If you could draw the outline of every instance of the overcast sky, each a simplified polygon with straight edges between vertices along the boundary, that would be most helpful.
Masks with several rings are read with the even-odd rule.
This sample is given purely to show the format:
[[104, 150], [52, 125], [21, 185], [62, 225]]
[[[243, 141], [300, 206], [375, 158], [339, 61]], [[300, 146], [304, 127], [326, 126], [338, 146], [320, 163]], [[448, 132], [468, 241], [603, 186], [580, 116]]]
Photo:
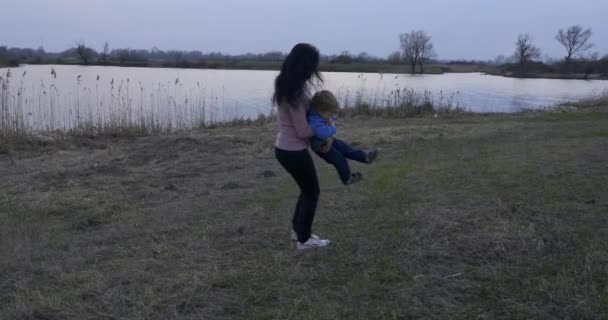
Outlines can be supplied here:
[[564, 54], [554, 38], [558, 29], [574, 24], [579, 24], [593, 29], [594, 50], [608, 55], [608, 0], [364, 0], [100, 0], [2, 0], [2, 17], [0, 21], [0, 45], [27, 47], [43, 46], [49, 52], [62, 50], [81, 40], [92, 47], [101, 48], [106, 39], [112, 48], [149, 48], [213, 51], [229, 53], [262, 52], [273, 50], [288, 51], [296, 42], [309, 42], [318, 46], [323, 53], [331, 54], [347, 50], [354, 53], [365, 51], [371, 54], [384, 57], [398, 48], [398, 34], [416, 29], [424, 30], [431, 34], [439, 59], [493, 59], [499, 54], [511, 54], [518, 33], [530, 33], [544, 54], [559, 58]]

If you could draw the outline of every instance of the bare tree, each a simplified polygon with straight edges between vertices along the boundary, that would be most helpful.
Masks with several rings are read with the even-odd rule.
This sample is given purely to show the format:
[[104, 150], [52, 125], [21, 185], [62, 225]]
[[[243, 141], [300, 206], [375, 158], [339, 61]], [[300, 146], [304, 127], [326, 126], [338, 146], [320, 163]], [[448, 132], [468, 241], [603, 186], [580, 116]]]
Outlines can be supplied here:
[[608, 75], [608, 54], [604, 56], [604, 57], [600, 59], [599, 63], [600, 69], [600, 73], [604, 75]]
[[182, 51], [177, 50], [173, 50], [168, 52], [168, 55], [173, 59], [176, 66], [181, 64], [185, 61], [184, 56], [184, 52]]
[[388, 62], [394, 64], [398, 64], [402, 62], [402, 52], [400, 51], [396, 51], [390, 54], [389, 55], [387, 59]]
[[101, 54], [101, 59], [102, 64], [107, 64], [107, 62], [110, 50], [109, 45], [110, 44], [106, 41], [104, 44], [102, 53]]
[[370, 55], [366, 52], [362, 52], [357, 55], [356, 60], [360, 61], [361, 62], [368, 62], [366, 61], [372, 60], [371, 59]]
[[128, 49], [120, 49], [116, 51], [116, 54], [118, 57], [120, 65], [122, 65], [129, 60], [130, 56], [130, 50]]
[[588, 57], [587, 59], [591, 61], [598, 61], [600, 58], [600, 53], [596, 51], [596, 52], [591, 53]]
[[77, 54], [84, 64], [84, 65], [88, 65], [95, 55], [95, 51], [92, 49], [85, 46], [84, 42], [81, 41], [76, 44], [76, 52]]
[[592, 32], [590, 28], [585, 30], [579, 25], [575, 25], [570, 27], [565, 31], [562, 29], [559, 30], [556, 39], [567, 51], [565, 58], [566, 63], [569, 63], [574, 55], [581, 53], [593, 47], [593, 44], [589, 42]]
[[515, 44], [516, 46], [515, 57], [518, 62], [521, 71], [524, 72], [526, 64], [541, 57], [540, 49], [535, 46], [532, 41], [532, 37], [528, 34], [520, 34]]
[[405, 33], [400, 35], [400, 41], [402, 53], [402, 57], [403, 61], [409, 65], [411, 69], [411, 74], [415, 73], [415, 68], [417, 64], [417, 60], [416, 47], [413, 35], [409, 33]]
[[506, 58], [503, 54], [499, 54], [494, 60], [494, 64], [499, 66], [504, 64], [506, 62]]
[[43, 47], [41, 46], [39, 46], [35, 54], [34, 61], [37, 63], [42, 63], [45, 58], [46, 54], [46, 53]]
[[424, 64], [435, 55], [432, 42], [431, 41], [431, 37], [422, 30], [414, 30], [413, 32], [400, 35], [400, 40], [403, 60], [411, 67], [411, 72], [415, 73], [416, 66], [418, 65], [420, 69], [420, 73], [424, 73]]
[[418, 52], [417, 50], [418, 57], [417, 61], [420, 68], [420, 73], [423, 74], [424, 72], [424, 64], [428, 61], [435, 56], [434, 47], [431, 41], [431, 36], [426, 34], [424, 31], [418, 31], [415, 33], [415, 37], [417, 44]]

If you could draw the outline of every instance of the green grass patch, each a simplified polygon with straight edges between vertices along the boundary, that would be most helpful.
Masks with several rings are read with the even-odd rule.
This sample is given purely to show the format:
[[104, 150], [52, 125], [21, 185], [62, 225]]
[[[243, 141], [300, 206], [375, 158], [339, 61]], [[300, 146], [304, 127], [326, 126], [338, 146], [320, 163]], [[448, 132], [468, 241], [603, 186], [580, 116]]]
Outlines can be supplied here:
[[81, 143], [16, 150], [0, 157], [0, 244], [0, 302], [0, 319], [158, 318], [163, 319], [529, 319], [600, 319], [608, 317], [608, 240], [608, 203], [606, 130], [608, 119], [604, 113], [567, 115], [526, 114], [511, 116], [466, 116], [461, 119], [427, 119], [351, 118], [340, 128], [343, 139], [381, 148], [380, 159], [370, 166], [353, 163], [353, 168], [366, 176], [360, 184], [342, 187], [334, 168], [315, 157], [322, 191], [313, 231], [332, 240], [328, 249], [297, 255], [289, 238], [290, 221], [299, 191], [291, 177], [279, 165], [273, 156], [274, 126], [268, 124], [247, 128], [227, 127], [176, 134], [106, 141], [103, 150]]
[[566, 112], [556, 111], [554, 112], [547, 112], [541, 113], [540, 117], [532, 118], [536, 120], [555, 121], [582, 121], [598, 119], [608, 119], [608, 113], [583, 112]]
[[596, 130], [592, 131], [592, 134], [597, 137], [608, 137], [608, 130]]

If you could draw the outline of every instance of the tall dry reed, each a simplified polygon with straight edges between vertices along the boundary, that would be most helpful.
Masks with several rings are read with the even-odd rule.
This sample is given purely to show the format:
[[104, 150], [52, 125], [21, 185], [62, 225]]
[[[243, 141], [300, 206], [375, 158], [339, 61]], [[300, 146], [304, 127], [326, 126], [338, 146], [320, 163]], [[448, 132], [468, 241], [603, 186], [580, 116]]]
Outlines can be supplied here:
[[[41, 134], [54, 136], [75, 135], [97, 136], [104, 135], [120, 135], [139, 136], [199, 128], [211, 128], [221, 126], [235, 126], [266, 123], [276, 118], [271, 108], [254, 118], [244, 117], [236, 112], [231, 115], [227, 114], [226, 100], [237, 101], [224, 96], [215, 96], [199, 83], [193, 88], [187, 89], [179, 78], [146, 86], [140, 82], [134, 83], [129, 79], [103, 79], [98, 75], [93, 83], [84, 81], [81, 75], [75, 76], [73, 90], [58, 89], [57, 81], [60, 76], [55, 69], [51, 67], [51, 81], [41, 81], [39, 87], [25, 88], [23, 84], [26, 73], [22, 75], [17, 87], [11, 87], [15, 80], [11, 70], [0, 76], [0, 137], [4, 143], [11, 143], [28, 136]], [[347, 90], [338, 94], [343, 106], [340, 116], [377, 116], [406, 117], [427, 114], [459, 113], [465, 111], [454, 95], [444, 97], [441, 93], [435, 96], [428, 91], [420, 93], [410, 89], [395, 88], [387, 92], [368, 92], [365, 76], [359, 75], [360, 88], [353, 92]]]
[[[23, 105], [24, 103], [24, 96], [23, 81], [15, 93], [12, 92], [11, 83], [11, 79], [14, 77], [10, 69], [3, 74], [0, 74], [0, 143], [7, 144], [13, 143], [24, 138], [26, 138], [29, 132], [28, 127], [24, 119]], [[25, 73], [21, 76], [24, 77]]]

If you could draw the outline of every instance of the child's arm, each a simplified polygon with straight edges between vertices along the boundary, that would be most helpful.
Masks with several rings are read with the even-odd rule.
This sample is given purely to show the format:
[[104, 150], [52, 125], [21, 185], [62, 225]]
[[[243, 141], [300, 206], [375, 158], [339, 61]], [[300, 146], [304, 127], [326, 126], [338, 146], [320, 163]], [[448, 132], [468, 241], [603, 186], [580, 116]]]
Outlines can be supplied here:
[[309, 114], [309, 123], [312, 128], [314, 133], [317, 138], [324, 140], [328, 138], [333, 137], [336, 133], [336, 128], [333, 124], [329, 125], [327, 121], [322, 117], [313, 113]]
[[306, 106], [303, 103], [294, 108], [291, 106], [288, 108], [295, 128], [297, 137], [301, 139], [307, 139], [313, 136], [314, 133], [312, 129], [307, 120]]

